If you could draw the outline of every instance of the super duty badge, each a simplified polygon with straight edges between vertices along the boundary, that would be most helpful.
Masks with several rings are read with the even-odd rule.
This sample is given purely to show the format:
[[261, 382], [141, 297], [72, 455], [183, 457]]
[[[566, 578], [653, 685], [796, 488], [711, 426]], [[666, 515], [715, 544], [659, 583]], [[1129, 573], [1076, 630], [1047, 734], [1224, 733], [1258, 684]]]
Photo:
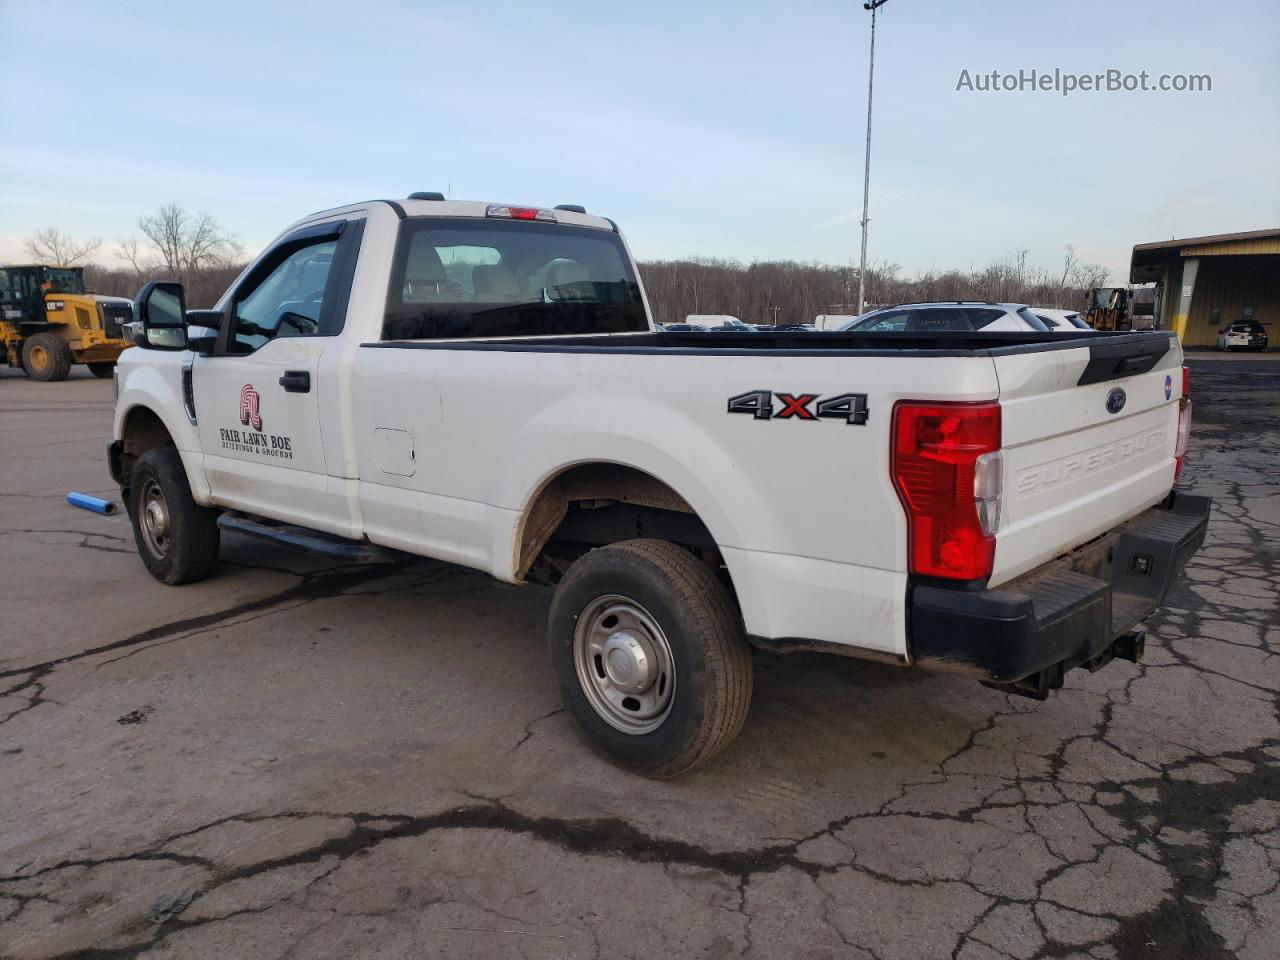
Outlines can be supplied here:
[[[840, 419], [851, 425], [865, 425], [868, 417], [867, 395], [860, 393], [847, 393], [825, 398], [815, 394], [801, 393], [784, 393], [767, 390], [753, 390], [732, 397], [728, 400], [727, 413], [750, 414], [756, 420], [787, 419], [813, 421], [823, 418]], [[775, 398], [781, 404], [776, 413], [774, 405]]]

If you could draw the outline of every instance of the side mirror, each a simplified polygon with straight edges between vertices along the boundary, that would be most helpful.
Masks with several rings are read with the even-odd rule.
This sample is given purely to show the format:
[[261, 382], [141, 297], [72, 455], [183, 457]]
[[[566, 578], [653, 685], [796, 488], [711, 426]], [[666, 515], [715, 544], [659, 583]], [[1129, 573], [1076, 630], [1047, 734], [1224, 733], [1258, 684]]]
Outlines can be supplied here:
[[130, 325], [129, 338], [135, 345], [156, 349], [181, 350], [187, 347], [184, 288], [180, 283], [158, 281], [146, 284], [133, 301], [133, 321]]
[[186, 336], [188, 348], [198, 354], [209, 357], [213, 353], [222, 322], [222, 314], [215, 310], [191, 310], [186, 313]]

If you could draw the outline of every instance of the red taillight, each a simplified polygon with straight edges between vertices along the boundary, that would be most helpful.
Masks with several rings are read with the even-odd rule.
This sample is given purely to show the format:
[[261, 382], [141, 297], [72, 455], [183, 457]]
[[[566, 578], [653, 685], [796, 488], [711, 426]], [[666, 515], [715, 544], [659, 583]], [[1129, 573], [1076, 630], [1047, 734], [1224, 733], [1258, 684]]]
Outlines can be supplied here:
[[509, 207], [510, 215], [513, 219], [524, 220], [532, 220], [537, 218], [538, 210], [535, 208]]
[[1182, 393], [1179, 403], [1178, 426], [1175, 451], [1176, 463], [1174, 481], [1177, 482], [1181, 474], [1189, 438], [1191, 420], [1190, 377], [1189, 367], [1184, 365], [1182, 369]]
[[[1001, 446], [1001, 410], [997, 402], [967, 403], [920, 403], [904, 401], [894, 407], [891, 476], [908, 516], [909, 569], [916, 574], [966, 580], [987, 577], [992, 571], [999, 506], [999, 489], [983, 492], [985, 521], [979, 517], [979, 500], [974, 481], [984, 482], [983, 474], [999, 477], [999, 469], [979, 471], [978, 458], [998, 452]], [[995, 521], [991, 520], [993, 498]]]

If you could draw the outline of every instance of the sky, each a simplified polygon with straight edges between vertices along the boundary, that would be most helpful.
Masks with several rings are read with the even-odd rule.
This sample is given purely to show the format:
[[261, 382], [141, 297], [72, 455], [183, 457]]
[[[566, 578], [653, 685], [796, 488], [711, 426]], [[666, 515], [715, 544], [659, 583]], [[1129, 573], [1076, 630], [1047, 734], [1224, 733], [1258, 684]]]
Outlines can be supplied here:
[[[96, 259], [111, 264], [117, 240], [136, 234], [136, 218], [170, 202], [215, 216], [252, 254], [300, 215], [349, 202], [439, 189], [454, 198], [535, 204], [578, 203], [618, 221], [639, 259], [688, 256], [856, 263], [860, 236], [870, 14], [846, 0], [579, 2], [308, 2], [127, 3], [0, 0], [0, 108], [8, 122], [0, 144], [0, 262], [23, 260], [22, 239], [45, 226], [105, 241]], [[888, 0], [877, 19], [869, 262], [899, 264], [906, 273], [981, 266], [1025, 247], [1033, 264], [1057, 267], [1067, 244], [1123, 279], [1134, 242], [1280, 226], [1280, 7], [1274, 0], [1123, 2], [1118, 0]], [[962, 75], [1039, 71], [1209, 74], [1212, 92], [986, 92], [956, 89]]]

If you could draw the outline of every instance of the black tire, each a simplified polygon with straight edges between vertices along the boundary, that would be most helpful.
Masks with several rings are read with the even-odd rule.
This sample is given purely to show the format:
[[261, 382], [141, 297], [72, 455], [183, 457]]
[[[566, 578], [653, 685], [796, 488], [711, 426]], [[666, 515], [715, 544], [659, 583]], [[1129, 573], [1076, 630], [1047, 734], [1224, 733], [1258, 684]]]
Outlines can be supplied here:
[[[125, 499], [132, 524], [137, 548], [144, 565], [155, 578], [172, 586], [206, 579], [214, 570], [218, 557], [220, 534], [217, 524], [218, 510], [199, 506], [194, 502], [180, 456], [175, 448], [169, 447], [148, 449], [135, 463]], [[164, 514], [164, 524], [158, 523], [150, 503], [157, 497]], [[163, 525], [163, 536], [157, 534]]]
[[[660, 778], [675, 777], [709, 761], [735, 739], [748, 713], [752, 689], [752, 663], [737, 607], [730, 593], [707, 565], [676, 545], [661, 540], [637, 539], [598, 548], [577, 559], [557, 588], [549, 615], [548, 635], [551, 657], [564, 705], [594, 744], [616, 763], [643, 775]], [[673, 691], [667, 711], [650, 732], [627, 732], [614, 726], [594, 704], [580, 677], [574, 651], [580, 618], [617, 598], [636, 605], [659, 626], [669, 649]], [[594, 666], [603, 683], [605, 674], [600, 658], [583, 661], [586, 671]], [[600, 623], [611, 630], [607, 617]]]
[[91, 362], [87, 364], [88, 368], [95, 377], [101, 379], [111, 378], [114, 373], [116, 364], [113, 360], [108, 362]]
[[22, 366], [27, 376], [33, 380], [48, 382], [65, 380], [69, 374], [74, 358], [71, 348], [67, 341], [54, 333], [44, 332], [29, 337], [22, 343]]

